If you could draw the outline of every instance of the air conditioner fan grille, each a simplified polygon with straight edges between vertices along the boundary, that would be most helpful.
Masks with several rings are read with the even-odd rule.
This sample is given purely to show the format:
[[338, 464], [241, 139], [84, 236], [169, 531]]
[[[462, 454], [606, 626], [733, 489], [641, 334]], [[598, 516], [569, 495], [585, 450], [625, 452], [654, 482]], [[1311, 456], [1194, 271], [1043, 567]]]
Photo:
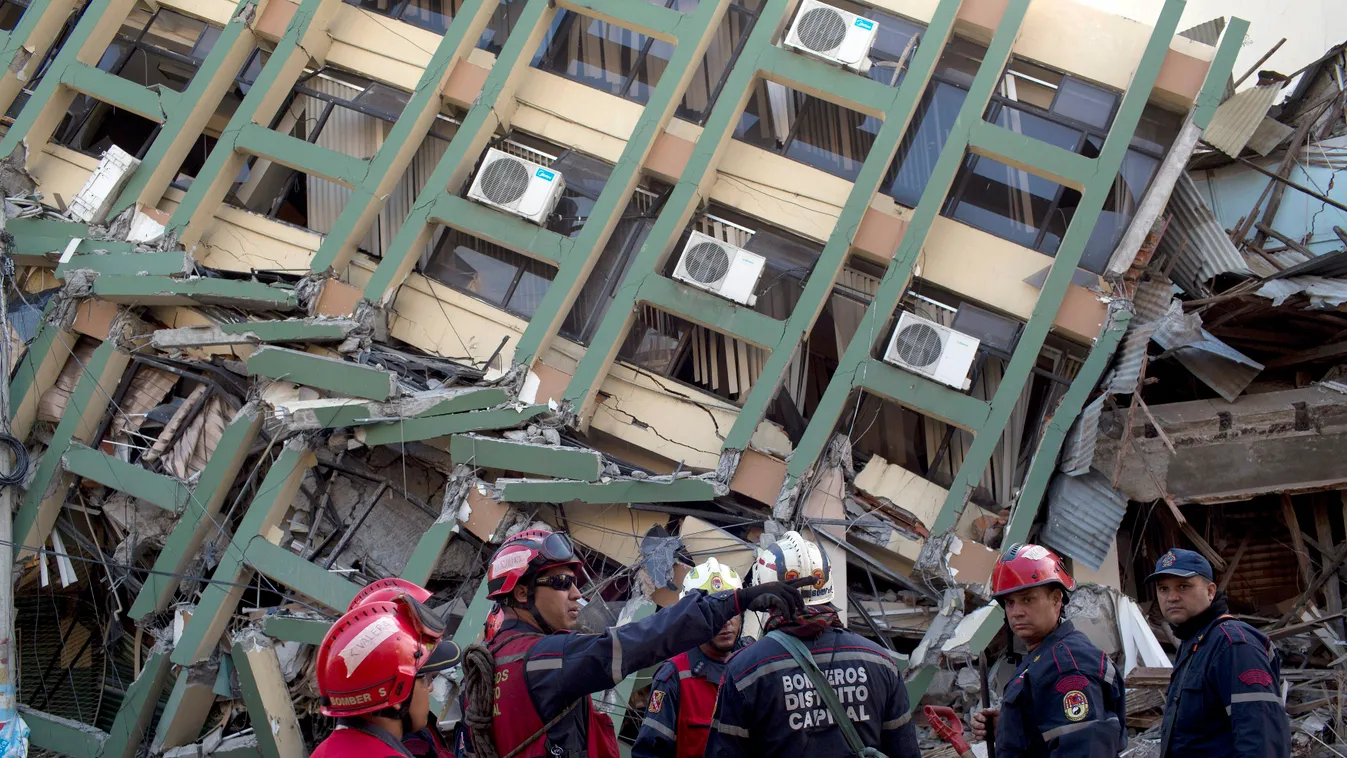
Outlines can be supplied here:
[[483, 168], [479, 185], [483, 194], [493, 203], [507, 205], [518, 201], [524, 194], [528, 187], [530, 176], [530, 170], [520, 161], [508, 158], [502, 158], [494, 161]]
[[896, 350], [899, 357], [910, 366], [921, 368], [930, 367], [940, 357], [943, 346], [938, 331], [927, 324], [916, 323], [900, 328], [896, 341]]
[[683, 266], [689, 277], [702, 284], [714, 285], [724, 278], [728, 272], [730, 264], [729, 255], [723, 246], [712, 242], [700, 242], [689, 247], [683, 258]]
[[807, 11], [801, 16], [796, 28], [798, 37], [803, 46], [815, 52], [828, 52], [841, 45], [846, 36], [847, 26], [839, 12], [833, 9], [816, 7]]

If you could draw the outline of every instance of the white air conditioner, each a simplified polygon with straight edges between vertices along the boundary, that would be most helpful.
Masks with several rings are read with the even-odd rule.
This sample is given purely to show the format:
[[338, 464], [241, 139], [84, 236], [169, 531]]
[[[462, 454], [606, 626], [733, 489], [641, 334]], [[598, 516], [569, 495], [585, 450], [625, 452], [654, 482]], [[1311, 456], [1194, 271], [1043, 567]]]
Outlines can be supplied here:
[[831, 6], [817, 0], [803, 0], [799, 11], [785, 39], [785, 46], [865, 74], [871, 66], [869, 54], [877, 36], [879, 26], [875, 21]]
[[766, 261], [763, 257], [694, 230], [683, 250], [673, 274], [675, 278], [745, 305], [752, 306], [757, 299], [753, 292], [762, 273]]
[[469, 199], [521, 217], [540, 225], [544, 224], [555, 208], [565, 187], [564, 177], [558, 172], [491, 147], [487, 153], [468, 193]]
[[884, 361], [958, 389], [965, 390], [971, 385], [967, 375], [981, 343], [978, 339], [904, 311], [885, 352]]
[[113, 144], [105, 153], [79, 193], [71, 200], [67, 213], [74, 220], [86, 223], [101, 223], [105, 221], [118, 195], [128, 182], [141, 161]]

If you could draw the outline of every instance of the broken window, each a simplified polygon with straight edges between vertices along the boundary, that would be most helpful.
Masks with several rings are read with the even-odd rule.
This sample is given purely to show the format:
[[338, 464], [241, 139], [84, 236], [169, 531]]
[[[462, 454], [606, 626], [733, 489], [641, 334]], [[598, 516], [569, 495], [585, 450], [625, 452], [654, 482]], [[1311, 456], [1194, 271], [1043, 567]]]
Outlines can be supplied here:
[[[533, 62], [534, 66], [641, 104], [647, 103], [674, 50], [674, 45], [598, 19], [564, 11], [554, 19]], [[693, 76], [678, 112], [678, 116], [700, 123], [704, 120], [724, 84], [729, 72], [758, 16], [762, 0], [733, 0]], [[646, 0], [685, 13], [696, 10], [697, 0]]]
[[443, 232], [423, 269], [426, 276], [525, 319], [531, 319], [556, 272], [554, 267], [451, 227]]
[[[371, 159], [383, 144], [410, 97], [408, 93], [330, 66], [303, 76], [293, 88], [288, 101], [271, 125], [272, 129], [358, 159]], [[316, 176], [311, 176], [262, 157], [251, 156], [227, 197], [228, 203], [324, 234], [328, 234], [352, 195], [352, 189]], [[356, 247], [371, 255], [382, 256], [410, 211], [410, 207], [444, 153], [459, 121], [441, 112], [382, 209], [380, 216]]]
[[184, 91], [219, 37], [221, 28], [167, 9], [152, 11], [138, 5], [130, 13], [98, 63], [100, 69], [149, 88], [163, 87], [178, 92]]
[[18, 25], [24, 12], [28, 6], [27, 0], [2, 0], [0, 3], [0, 30], [7, 31], [13, 31]]

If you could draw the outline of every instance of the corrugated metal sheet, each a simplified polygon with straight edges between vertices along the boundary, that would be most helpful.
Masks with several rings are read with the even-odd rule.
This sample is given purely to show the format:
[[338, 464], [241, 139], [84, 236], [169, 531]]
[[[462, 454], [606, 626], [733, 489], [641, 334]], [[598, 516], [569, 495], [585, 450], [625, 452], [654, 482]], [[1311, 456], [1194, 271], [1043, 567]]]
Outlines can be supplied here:
[[1246, 146], [1261, 156], [1266, 156], [1287, 139], [1294, 129], [1269, 117], [1265, 117], [1255, 130]]
[[1243, 258], [1230, 240], [1229, 236], [1188, 175], [1180, 175], [1167, 208], [1171, 216], [1170, 225], [1159, 246], [1161, 252], [1176, 259], [1171, 278], [1189, 294], [1199, 297], [1209, 295], [1204, 283], [1223, 273], [1252, 274]]
[[1262, 285], [1254, 294], [1272, 299], [1274, 306], [1279, 306], [1292, 296], [1303, 293], [1309, 296], [1312, 308], [1319, 309], [1335, 308], [1347, 302], [1347, 280], [1326, 278], [1317, 276], [1298, 276], [1289, 278], [1271, 280]]
[[1180, 303], [1176, 300], [1171, 306], [1170, 313], [1160, 324], [1152, 338], [1164, 351], [1175, 350], [1174, 357], [1191, 373], [1214, 390], [1229, 402], [1233, 402], [1263, 369], [1262, 365], [1223, 342], [1202, 328], [1200, 316], [1196, 314], [1183, 314]]
[[1127, 501], [1121, 493], [1111, 487], [1106, 477], [1097, 472], [1092, 471], [1082, 476], [1056, 476], [1047, 493], [1048, 509], [1047, 519], [1041, 534], [1042, 542], [1057, 551], [1096, 570], [1102, 566], [1113, 544], [1119, 526], [1126, 511]]
[[1129, 394], [1135, 391], [1140, 375], [1142, 361], [1147, 351], [1147, 347], [1159, 323], [1158, 318], [1145, 323], [1132, 323], [1115, 356], [1115, 363], [1106, 381], [1106, 392], [1110, 394]]
[[1216, 46], [1226, 26], [1226, 21], [1224, 17], [1218, 17], [1178, 33], [1180, 36], [1211, 46]]
[[1289, 267], [1269, 278], [1280, 278], [1298, 276], [1314, 276], [1334, 278], [1347, 278], [1347, 249], [1308, 258], [1303, 254], [1291, 251], [1273, 255], [1278, 262]]
[[1154, 322], [1164, 318], [1169, 310], [1170, 304], [1173, 299], [1173, 287], [1170, 282], [1160, 279], [1152, 279], [1140, 283], [1133, 298], [1134, 314], [1131, 325]]
[[1080, 476], [1088, 471], [1093, 460], [1099, 428], [1099, 420], [1108, 394], [1101, 394], [1095, 401], [1086, 406], [1073, 424], [1064, 441], [1062, 457], [1059, 466], [1060, 471], [1069, 476]]
[[1285, 82], [1279, 81], [1267, 85], [1257, 86], [1236, 94], [1219, 105], [1202, 137], [1205, 141], [1233, 158], [1238, 157], [1263, 121], [1283, 88]]

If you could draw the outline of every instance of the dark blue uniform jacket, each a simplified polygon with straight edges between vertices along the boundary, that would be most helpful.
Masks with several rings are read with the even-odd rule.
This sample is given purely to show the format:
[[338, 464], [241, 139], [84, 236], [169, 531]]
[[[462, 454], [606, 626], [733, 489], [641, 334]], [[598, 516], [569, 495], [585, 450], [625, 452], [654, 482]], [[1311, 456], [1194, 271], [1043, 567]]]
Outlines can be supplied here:
[[1027, 656], [1005, 691], [995, 732], [996, 758], [1115, 758], [1126, 745], [1124, 691], [1122, 679], [1110, 660], [1069, 622], [1063, 622]]
[[1215, 619], [1196, 637], [1183, 641], [1169, 685], [1162, 734], [1162, 755], [1171, 758], [1286, 758], [1290, 753], [1290, 724], [1280, 693], [1280, 665], [1267, 637], [1245, 623], [1228, 617]]
[[[709, 758], [739, 758], [743, 756], [785, 756], [789, 758], [818, 758], [853, 755], [842, 732], [833, 723], [832, 715], [817, 694], [812, 683], [788, 652], [776, 641], [768, 637], [739, 652], [730, 660], [720, 690], [706, 754]], [[874, 643], [841, 627], [829, 627], [816, 638], [803, 640], [846, 709], [863, 742], [893, 758], [920, 758], [914, 726], [909, 720], [907, 691], [892, 656]]]
[[[680, 684], [677, 671], [672, 661], [666, 661], [657, 671], [652, 681], [651, 701], [656, 697], [655, 692], [661, 692], [661, 707], [653, 711], [648, 708], [631, 752], [632, 758], [671, 758], [676, 755], [676, 738], [679, 713]], [[727, 662], [709, 657], [698, 647], [688, 651], [692, 675], [701, 677], [718, 686], [722, 679]], [[751, 642], [751, 638], [740, 638], [735, 650], [741, 649]]]

